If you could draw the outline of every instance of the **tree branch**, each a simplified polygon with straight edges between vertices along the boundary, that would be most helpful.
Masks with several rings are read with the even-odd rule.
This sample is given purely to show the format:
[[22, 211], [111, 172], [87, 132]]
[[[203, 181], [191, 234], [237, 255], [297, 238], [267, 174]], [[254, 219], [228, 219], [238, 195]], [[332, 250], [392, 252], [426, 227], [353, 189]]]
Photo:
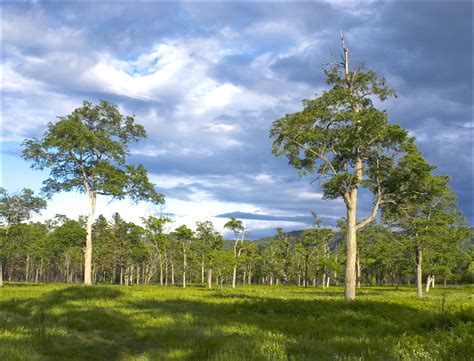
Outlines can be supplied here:
[[356, 230], [359, 230], [364, 227], [375, 219], [376, 216], [379, 208], [383, 201], [383, 199], [381, 195], [378, 195], [376, 201], [370, 214], [365, 220], [361, 222], [356, 225]]

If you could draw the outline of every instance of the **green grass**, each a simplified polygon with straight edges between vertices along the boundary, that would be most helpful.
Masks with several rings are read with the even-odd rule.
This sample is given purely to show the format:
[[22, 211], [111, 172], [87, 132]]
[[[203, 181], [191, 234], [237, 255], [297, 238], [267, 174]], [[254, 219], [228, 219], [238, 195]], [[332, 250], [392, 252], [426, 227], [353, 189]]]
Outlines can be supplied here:
[[198, 287], [180, 288], [152, 286], [95, 286], [86, 288], [81, 286], [7, 284], [0, 292], [0, 360], [288, 360], [474, 360], [474, 326], [473, 288], [434, 288], [424, 300], [416, 300], [414, 288], [361, 288], [357, 301], [350, 303], [344, 302], [342, 288], [321, 289], [273, 286], [240, 287], [234, 290], [228, 288], [211, 290]]

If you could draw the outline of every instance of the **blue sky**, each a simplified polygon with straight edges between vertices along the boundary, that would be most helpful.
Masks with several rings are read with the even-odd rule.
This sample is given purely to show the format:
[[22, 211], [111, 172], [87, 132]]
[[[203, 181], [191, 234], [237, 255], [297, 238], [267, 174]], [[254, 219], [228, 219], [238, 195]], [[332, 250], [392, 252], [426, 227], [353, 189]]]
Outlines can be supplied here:
[[[302, 178], [281, 159], [272, 156], [268, 132], [272, 122], [285, 114], [301, 109], [301, 100], [312, 97], [325, 88], [321, 65], [339, 56], [338, 30], [343, 30], [355, 62], [362, 62], [378, 71], [398, 92], [398, 97], [383, 104], [391, 120], [410, 130], [428, 161], [438, 166], [437, 173], [452, 176], [451, 185], [458, 195], [461, 209], [473, 224], [472, 21], [472, 4], [468, 2], [343, 2], [321, 1], [312, 3], [166, 3], [60, 2], [10, 3], [2, 5], [2, 185], [12, 192], [26, 186], [38, 191], [47, 175], [29, 169], [29, 165], [19, 157], [22, 139], [41, 135], [47, 123], [78, 108], [85, 98], [94, 102], [103, 99], [116, 103], [125, 114], [136, 114], [136, 121], [144, 125], [150, 135], [147, 141], [132, 148], [130, 161], [144, 164], [149, 171], [151, 179], [167, 197], [164, 211], [175, 215], [174, 227], [184, 222], [191, 226], [198, 220], [211, 219], [220, 230], [226, 218], [218, 216], [241, 211], [253, 238], [270, 234], [277, 225], [288, 230], [305, 228], [310, 211], [316, 211], [330, 224], [346, 214], [341, 201], [325, 201], [317, 184], [310, 178]], [[87, 212], [84, 198], [77, 194], [61, 194], [53, 198], [43, 217], [61, 213], [74, 217]], [[126, 202], [100, 200], [98, 212], [108, 215], [117, 210], [130, 220], [158, 211], [145, 204], [133, 207]], [[364, 194], [360, 206], [361, 217], [369, 211], [370, 198]]]

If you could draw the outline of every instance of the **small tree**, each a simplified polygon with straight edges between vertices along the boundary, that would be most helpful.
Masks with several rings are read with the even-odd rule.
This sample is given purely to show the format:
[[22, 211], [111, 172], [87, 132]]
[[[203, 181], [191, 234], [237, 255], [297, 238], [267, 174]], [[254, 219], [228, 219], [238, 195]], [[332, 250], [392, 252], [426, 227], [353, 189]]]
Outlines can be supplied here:
[[144, 200], [159, 204], [163, 202], [163, 196], [155, 191], [153, 184], [149, 182], [146, 169], [142, 165], [134, 166], [126, 163], [126, 157], [129, 153], [128, 148], [129, 144], [146, 138], [146, 133], [144, 128], [134, 122], [134, 116], [125, 116], [121, 114], [116, 106], [103, 100], [97, 106], [85, 100], [83, 106], [73, 111], [70, 115], [59, 117], [59, 121], [48, 123], [47, 129], [40, 140], [36, 138], [25, 140], [23, 144], [23, 158], [33, 161], [32, 168], [41, 170], [50, 169], [50, 177], [43, 182], [43, 192], [49, 197], [56, 193], [63, 191], [78, 191], [86, 194], [89, 202], [89, 213], [87, 221], [87, 233], [84, 259], [84, 283], [89, 286], [92, 282], [92, 226], [95, 212], [97, 196], [101, 195], [115, 199], [124, 199], [127, 195], [134, 201]]
[[[409, 191], [410, 196], [401, 196], [393, 197], [391, 201], [383, 205], [384, 217], [388, 221], [404, 230], [405, 241], [407, 246], [415, 252], [417, 294], [418, 298], [422, 298], [423, 255], [425, 250], [444, 249], [447, 243], [452, 246], [468, 238], [469, 230], [463, 224], [461, 214], [457, 208], [457, 198], [448, 185], [449, 177], [430, 174], [434, 167], [425, 165], [426, 171], [421, 170], [424, 162], [421, 156], [406, 158], [406, 165], [394, 176], [398, 179], [402, 178], [411, 179], [408, 183], [411, 187]], [[432, 275], [430, 274], [426, 284], [428, 292]]]
[[181, 245], [183, 258], [183, 270], [182, 287], [185, 288], [186, 286], [186, 278], [188, 270], [188, 260], [187, 258], [190, 250], [192, 242], [194, 238], [194, 232], [185, 225], [182, 225], [176, 229], [174, 233], [178, 241]]
[[169, 238], [166, 232], [165, 228], [166, 224], [173, 222], [170, 218], [166, 217], [159, 217], [149, 216], [146, 218], [142, 218], [143, 222], [145, 226], [145, 238], [157, 257], [153, 257], [153, 262], [156, 263], [156, 258], [158, 262], [160, 270], [160, 285], [163, 286], [164, 282], [164, 268], [166, 265], [166, 261], [167, 253], [169, 245]]
[[[274, 122], [269, 135], [273, 140], [273, 151], [276, 156], [285, 155], [290, 165], [296, 168], [300, 174], [317, 173], [326, 199], [343, 198], [346, 208], [346, 236], [347, 250], [345, 280], [345, 300], [354, 300], [356, 287], [356, 263], [357, 247], [356, 236], [357, 232], [376, 218], [380, 206], [389, 200], [391, 193], [387, 189], [387, 177], [398, 165], [398, 161], [404, 154], [416, 151], [407, 132], [397, 125], [388, 123], [386, 112], [375, 108], [373, 100], [383, 101], [396, 93], [386, 85], [385, 79], [378, 77], [376, 73], [361, 66], [351, 69], [349, 65], [349, 52], [341, 35], [343, 54], [342, 64], [336, 64], [325, 71], [327, 83], [333, 87], [314, 99], [303, 101], [304, 110], [288, 115]], [[373, 194], [373, 208], [365, 219], [358, 221], [357, 216], [358, 191], [364, 186]], [[404, 190], [398, 179], [399, 190]]]
[[[5, 236], [7, 235], [9, 226], [20, 223], [31, 218], [34, 213], [39, 213], [42, 209], [46, 208], [46, 202], [43, 198], [35, 196], [33, 190], [26, 188], [15, 194], [8, 194], [7, 190], [1, 187], [0, 188], [0, 221], [3, 225]], [[1, 243], [0, 246], [0, 287], [3, 287], [3, 248]]]
[[208, 288], [212, 288], [212, 275], [216, 252], [222, 247], [223, 241], [221, 235], [215, 231], [213, 224], [209, 221], [202, 222], [196, 222], [196, 233], [197, 237], [200, 241], [200, 245], [202, 249], [202, 275], [203, 273], [204, 262], [207, 258], [208, 274]]
[[[238, 260], [241, 254], [243, 241], [244, 241], [245, 231], [242, 221], [235, 218], [231, 218], [228, 222], [225, 223], [224, 227], [230, 229], [234, 233], [235, 239], [233, 249], [233, 269], [232, 288], [235, 288], [236, 284], [236, 276], [237, 272]], [[239, 247], [239, 242], [241, 243], [241, 247]]]

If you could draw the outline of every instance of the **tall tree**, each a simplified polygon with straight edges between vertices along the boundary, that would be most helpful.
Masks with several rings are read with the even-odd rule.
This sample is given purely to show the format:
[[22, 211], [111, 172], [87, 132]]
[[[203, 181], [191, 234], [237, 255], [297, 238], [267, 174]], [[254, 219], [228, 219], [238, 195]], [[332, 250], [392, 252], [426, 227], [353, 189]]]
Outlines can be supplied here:
[[188, 263], [188, 257], [191, 247], [192, 242], [194, 238], [194, 232], [185, 225], [182, 225], [176, 229], [174, 233], [176, 238], [181, 245], [183, 258], [183, 266], [182, 264], [183, 270], [182, 287], [185, 288], [186, 286], [186, 276], [189, 268]]
[[[397, 165], [398, 160], [407, 152], [416, 151], [415, 146], [409, 146], [413, 141], [400, 126], [388, 123], [386, 112], [375, 108], [373, 100], [383, 101], [396, 93], [387, 86], [384, 78], [380, 78], [373, 70], [368, 70], [361, 66], [350, 69], [349, 53], [341, 33], [343, 54], [342, 63], [334, 65], [325, 70], [326, 82], [333, 87], [314, 99], [303, 101], [304, 109], [275, 121], [269, 134], [273, 141], [273, 153], [278, 156], [284, 155], [288, 158], [289, 164], [297, 169], [300, 175], [317, 172], [326, 199], [343, 198], [346, 208], [346, 235], [347, 251], [345, 281], [345, 300], [354, 300], [356, 296], [356, 261], [357, 249], [356, 232], [374, 220], [382, 203], [386, 202], [390, 196], [385, 183], [386, 177]], [[373, 207], [368, 217], [358, 222], [357, 215], [358, 192], [361, 187], [367, 188], [373, 195]]]
[[87, 233], [84, 257], [84, 283], [88, 285], [92, 284], [92, 228], [96, 205], [97, 196], [101, 195], [114, 199], [124, 199], [127, 195], [134, 201], [150, 201], [154, 203], [163, 203], [164, 197], [155, 191], [153, 184], [149, 182], [146, 169], [141, 165], [136, 166], [126, 163], [126, 157], [129, 153], [129, 144], [146, 138], [146, 130], [140, 125], [135, 123], [134, 116], [123, 116], [116, 106], [103, 100], [97, 106], [85, 100], [82, 107], [76, 109], [69, 115], [60, 117], [57, 122], [50, 122], [41, 139], [26, 139], [23, 144], [23, 158], [33, 161], [32, 168], [41, 170], [50, 169], [50, 177], [43, 182], [43, 192], [49, 197], [58, 192], [75, 190], [86, 194], [89, 202], [89, 212], [86, 229]]
[[159, 264], [160, 274], [160, 285], [162, 286], [164, 283], [164, 269], [166, 265], [166, 261], [167, 253], [169, 245], [169, 238], [165, 228], [168, 223], [173, 222], [170, 218], [161, 216], [161, 217], [148, 216], [148, 217], [142, 219], [146, 229], [145, 234], [146, 239], [148, 243], [154, 251], [154, 254], [158, 257], [153, 257], [153, 263], [157, 260]]
[[[405, 166], [394, 175], [397, 179], [401, 178], [410, 179], [410, 196], [401, 196], [393, 197], [391, 201], [383, 205], [384, 218], [388, 221], [404, 230], [406, 243], [409, 248], [414, 250], [415, 256], [417, 294], [418, 298], [422, 298], [422, 292], [423, 259], [424, 253], [427, 249], [446, 248], [442, 246], [447, 243], [453, 245], [469, 237], [469, 230], [462, 223], [463, 218], [457, 208], [457, 198], [448, 185], [449, 177], [431, 174], [435, 167], [426, 165], [419, 154], [404, 158]], [[431, 278], [428, 278], [428, 292]]]
[[215, 231], [214, 226], [211, 221], [206, 221], [202, 222], [196, 222], [196, 232], [197, 238], [201, 241], [200, 244], [202, 247], [204, 252], [202, 253], [203, 257], [203, 261], [202, 265], [204, 266], [204, 261], [207, 260], [208, 275], [208, 288], [212, 288], [212, 275], [214, 263], [216, 260], [217, 254], [216, 252], [222, 247], [223, 243], [222, 237], [219, 233]]
[[239, 241], [242, 246], [244, 239], [245, 233], [245, 229], [243, 225], [242, 221], [235, 218], [231, 218], [228, 222], [225, 223], [224, 228], [229, 228], [233, 232], [235, 239], [233, 249], [233, 271], [232, 284], [232, 288], [235, 288], [236, 284], [236, 278], [238, 262], [243, 247], [239, 247]]

